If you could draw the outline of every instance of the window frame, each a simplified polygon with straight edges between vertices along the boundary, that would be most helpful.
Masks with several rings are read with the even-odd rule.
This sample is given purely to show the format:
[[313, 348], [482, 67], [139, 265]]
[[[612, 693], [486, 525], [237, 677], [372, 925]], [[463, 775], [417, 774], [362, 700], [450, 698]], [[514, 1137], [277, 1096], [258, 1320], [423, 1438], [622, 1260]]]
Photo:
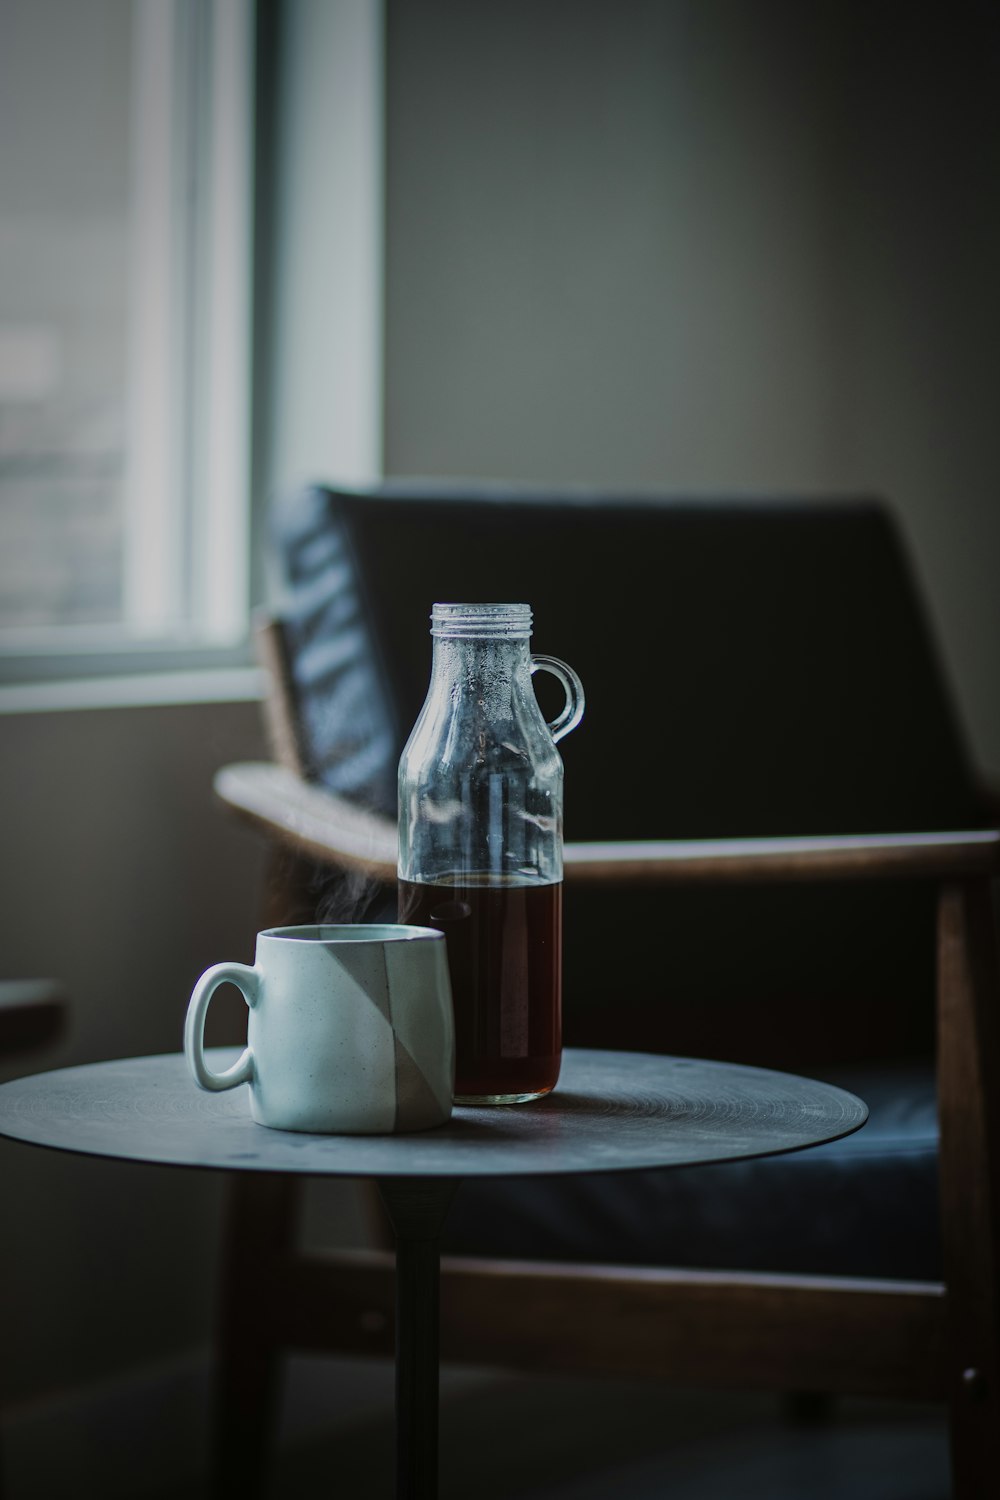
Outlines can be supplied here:
[[[22, 702], [28, 684], [54, 684], [164, 674], [200, 671], [226, 673], [226, 695], [236, 692], [232, 673], [251, 664], [250, 621], [253, 525], [252, 418], [254, 398], [253, 333], [257, 48], [257, 6], [253, 0], [134, 0], [131, 87], [132, 184], [126, 480], [123, 516], [123, 611], [119, 623], [6, 628], [0, 634], [0, 685], [0, 708]], [[256, 696], [256, 674], [245, 673], [246, 696]]]

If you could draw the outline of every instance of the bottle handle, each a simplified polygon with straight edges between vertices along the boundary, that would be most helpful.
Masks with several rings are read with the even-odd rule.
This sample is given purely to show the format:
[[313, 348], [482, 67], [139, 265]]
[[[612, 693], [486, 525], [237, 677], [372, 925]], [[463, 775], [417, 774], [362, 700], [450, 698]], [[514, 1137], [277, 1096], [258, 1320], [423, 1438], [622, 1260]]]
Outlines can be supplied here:
[[582, 719], [585, 706], [584, 690], [580, 679], [573, 669], [558, 658], [539, 654], [530, 657], [530, 670], [533, 675], [538, 670], [547, 671], [558, 679], [566, 692], [566, 703], [558, 716], [547, 724], [555, 743], [576, 727]]

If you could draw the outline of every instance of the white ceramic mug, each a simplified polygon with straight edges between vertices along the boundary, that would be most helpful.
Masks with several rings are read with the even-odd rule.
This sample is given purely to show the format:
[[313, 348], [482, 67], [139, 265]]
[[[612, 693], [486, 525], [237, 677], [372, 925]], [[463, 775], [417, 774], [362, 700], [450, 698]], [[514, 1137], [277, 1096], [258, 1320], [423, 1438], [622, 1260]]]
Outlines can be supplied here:
[[[251, 1115], [258, 1123], [280, 1129], [324, 1133], [388, 1133], [423, 1129], [443, 1123], [451, 1116], [454, 1069], [453, 1014], [444, 934], [426, 928], [387, 924], [280, 927], [258, 933], [254, 966], [226, 962], [211, 967], [198, 980], [189, 1003], [185, 1028], [185, 1053], [196, 1082], [204, 1089], [218, 1091], [249, 1083]], [[236, 1063], [219, 1074], [210, 1069], [204, 1055], [204, 1020], [215, 989], [225, 982], [238, 986], [248, 1006], [248, 1045]]]

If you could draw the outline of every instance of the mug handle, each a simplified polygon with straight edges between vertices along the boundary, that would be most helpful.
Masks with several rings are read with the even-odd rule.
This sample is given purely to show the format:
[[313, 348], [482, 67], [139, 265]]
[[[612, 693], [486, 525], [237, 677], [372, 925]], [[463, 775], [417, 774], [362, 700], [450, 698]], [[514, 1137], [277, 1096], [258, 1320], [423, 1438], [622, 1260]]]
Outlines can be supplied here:
[[255, 968], [237, 963], [221, 963], [211, 967], [199, 978], [191, 995], [185, 1023], [184, 1050], [191, 1071], [200, 1088], [211, 1091], [222, 1091], [252, 1080], [254, 1073], [253, 1051], [247, 1045], [237, 1062], [221, 1073], [214, 1072], [206, 1064], [204, 1053], [204, 1027], [208, 1007], [215, 990], [223, 983], [232, 983], [239, 988], [249, 1008], [257, 1002], [261, 973]]
[[576, 727], [582, 719], [585, 706], [584, 690], [580, 679], [573, 669], [560, 659], [546, 655], [532, 655], [530, 659], [530, 670], [533, 675], [536, 670], [548, 671], [560, 681], [566, 693], [566, 702], [563, 709], [556, 719], [547, 723], [553, 739], [556, 743]]

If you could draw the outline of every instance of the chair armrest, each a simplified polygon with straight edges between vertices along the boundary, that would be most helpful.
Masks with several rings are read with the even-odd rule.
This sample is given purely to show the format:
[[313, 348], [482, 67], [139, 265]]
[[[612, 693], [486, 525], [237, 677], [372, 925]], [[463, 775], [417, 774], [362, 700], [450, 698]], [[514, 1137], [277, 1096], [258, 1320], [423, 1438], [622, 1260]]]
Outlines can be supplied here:
[[395, 822], [306, 781], [286, 767], [268, 763], [242, 763], [225, 766], [216, 774], [213, 784], [216, 795], [242, 819], [305, 858], [346, 869], [358, 870], [385, 884], [395, 883], [397, 872], [397, 831]]
[[[564, 878], [575, 883], [754, 883], [762, 881], [962, 877], [1000, 873], [1000, 832], [976, 830], [939, 833], [694, 841], [651, 841], [566, 844]], [[397, 832], [393, 820], [366, 810], [302, 779], [284, 766], [264, 763], [242, 763], [225, 767], [215, 776], [214, 787], [219, 798], [245, 820], [306, 858], [347, 869], [357, 869], [388, 885], [396, 880]]]
[[984, 811], [984, 821], [1000, 826], [1000, 773], [991, 771], [979, 775], [979, 788]]
[[753, 883], [773, 881], [937, 878], [1000, 874], [1000, 832], [975, 830], [938, 833], [744, 839], [707, 841], [675, 841], [567, 844], [565, 851], [566, 880], [638, 884], [649, 883]]
[[68, 995], [59, 981], [46, 979], [0, 980], [0, 1054], [39, 1046], [55, 1040], [64, 1028], [68, 1012]]

